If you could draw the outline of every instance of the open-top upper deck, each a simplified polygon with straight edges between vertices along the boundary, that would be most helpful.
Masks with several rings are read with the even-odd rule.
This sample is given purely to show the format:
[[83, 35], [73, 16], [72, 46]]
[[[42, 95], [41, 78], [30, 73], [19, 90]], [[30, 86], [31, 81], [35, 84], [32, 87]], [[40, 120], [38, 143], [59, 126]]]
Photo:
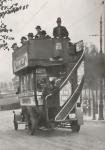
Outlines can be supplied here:
[[[69, 40], [67, 39], [43, 39], [41, 40], [33, 40], [27, 41], [27, 43], [21, 47], [16, 50], [18, 51], [13, 52], [13, 56], [12, 54], [13, 60], [13, 72], [16, 73], [28, 67], [39, 66], [43, 66], [58, 65], [66, 63], [71, 58], [71, 54], [76, 54], [76, 50], [74, 45], [70, 46], [69, 44]], [[55, 57], [59, 57], [63, 58], [63, 61], [50, 61], [50, 58], [54, 58]], [[72, 58], [71, 61], [73, 61]]]

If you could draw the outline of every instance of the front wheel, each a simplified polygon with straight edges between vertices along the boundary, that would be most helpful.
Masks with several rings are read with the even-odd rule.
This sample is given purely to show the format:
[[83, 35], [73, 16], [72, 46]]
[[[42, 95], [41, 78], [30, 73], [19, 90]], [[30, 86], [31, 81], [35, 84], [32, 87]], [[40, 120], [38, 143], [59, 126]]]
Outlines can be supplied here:
[[75, 132], [79, 132], [80, 130], [80, 125], [73, 125], [75, 126], [71, 126], [72, 131]]
[[77, 121], [73, 121], [71, 124], [71, 128], [73, 132], [79, 132], [80, 130], [80, 125], [78, 125]]
[[32, 135], [34, 135], [35, 132], [38, 128], [38, 117], [31, 117], [30, 119], [30, 123], [29, 128], [31, 132], [29, 133]]
[[14, 122], [14, 129], [17, 130], [18, 130], [18, 124], [15, 120]]
[[49, 130], [54, 130], [56, 126], [55, 127], [55, 123], [47, 123], [45, 127]]

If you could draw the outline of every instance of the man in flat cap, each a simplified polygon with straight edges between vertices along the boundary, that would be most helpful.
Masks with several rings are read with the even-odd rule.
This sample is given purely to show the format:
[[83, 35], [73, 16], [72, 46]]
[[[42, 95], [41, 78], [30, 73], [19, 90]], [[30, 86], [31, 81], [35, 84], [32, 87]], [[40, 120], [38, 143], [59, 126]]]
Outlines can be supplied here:
[[27, 43], [27, 38], [24, 36], [22, 36], [21, 39], [21, 44], [24, 45]]
[[36, 27], [37, 34], [35, 35], [35, 39], [40, 39], [41, 37], [41, 33], [42, 35], [41, 31], [41, 27], [39, 25], [37, 26]]
[[28, 35], [28, 40], [33, 40], [34, 35], [32, 34], [34, 33], [28, 33], [27, 37]]
[[53, 34], [54, 38], [67, 38], [68, 36], [68, 32], [66, 28], [67, 27], [61, 26], [61, 24], [62, 22], [60, 17], [58, 17], [56, 23], [57, 21], [57, 28], [56, 26], [53, 30]]

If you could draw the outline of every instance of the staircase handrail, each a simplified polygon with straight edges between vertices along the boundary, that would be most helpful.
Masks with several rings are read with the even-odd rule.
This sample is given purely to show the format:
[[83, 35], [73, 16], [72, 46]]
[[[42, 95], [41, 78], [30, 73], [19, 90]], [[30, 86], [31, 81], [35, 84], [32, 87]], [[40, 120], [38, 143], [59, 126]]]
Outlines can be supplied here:
[[[78, 91], [78, 90], [82, 85], [83, 87], [84, 79], [84, 74], [81, 81], [81, 82], [77, 87], [72, 95], [68, 97], [68, 98], [64, 104], [59, 112], [56, 116], [55, 119], [56, 122], [57, 120], [57, 118], [59, 114], [60, 114], [63, 109], [65, 109], [66, 105], [67, 107], [68, 102], [70, 102], [70, 101], [75, 95]], [[63, 120], [66, 120], [65, 119], [72, 110], [74, 108], [75, 104], [74, 104], [69, 112], [64, 118]], [[62, 121], [62, 120], [58, 120], [61, 121]]]
[[83, 52], [80, 58], [77, 62], [75, 66], [73, 68], [69, 73], [65, 80], [63, 81], [59, 87], [59, 90], [61, 90], [67, 82], [72, 75], [73, 73], [81, 63], [84, 58], [85, 50], [83, 50]]
[[67, 76], [65, 80], [61, 83], [61, 85], [54, 90], [49, 93], [45, 98], [45, 103], [47, 101], [48, 97], [49, 97], [57, 90], [59, 90], [60, 91], [65, 85], [69, 79], [72, 75], [73, 73], [77, 68], [80, 64], [84, 58], [85, 49], [84, 51], [83, 49], [83, 52], [81, 56], [74, 67], [73, 68]]

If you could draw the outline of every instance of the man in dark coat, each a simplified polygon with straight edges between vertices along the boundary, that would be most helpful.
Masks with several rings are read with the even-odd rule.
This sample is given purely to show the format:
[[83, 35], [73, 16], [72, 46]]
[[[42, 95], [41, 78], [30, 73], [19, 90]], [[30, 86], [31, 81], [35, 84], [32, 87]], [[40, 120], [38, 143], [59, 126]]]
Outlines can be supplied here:
[[35, 39], [40, 39], [42, 34], [41, 27], [39, 25], [37, 26], [36, 27], [37, 34], [35, 35]]
[[56, 26], [53, 30], [53, 34], [54, 38], [67, 38], [68, 36], [68, 32], [66, 28], [67, 27], [61, 26], [61, 19], [62, 18], [58, 17], [56, 23], [57, 21], [57, 28]]

